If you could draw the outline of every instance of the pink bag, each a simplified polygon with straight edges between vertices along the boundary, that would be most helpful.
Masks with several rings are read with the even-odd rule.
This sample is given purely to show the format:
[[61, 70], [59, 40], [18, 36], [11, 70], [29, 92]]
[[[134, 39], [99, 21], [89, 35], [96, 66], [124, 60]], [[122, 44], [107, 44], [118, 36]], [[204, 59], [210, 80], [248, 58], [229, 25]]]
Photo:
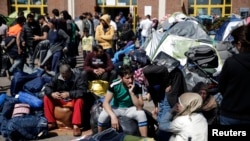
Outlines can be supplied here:
[[13, 112], [12, 117], [21, 116], [26, 115], [24, 114], [29, 114], [30, 112], [30, 106], [27, 104], [21, 103], [17, 103], [19, 104], [15, 104]]

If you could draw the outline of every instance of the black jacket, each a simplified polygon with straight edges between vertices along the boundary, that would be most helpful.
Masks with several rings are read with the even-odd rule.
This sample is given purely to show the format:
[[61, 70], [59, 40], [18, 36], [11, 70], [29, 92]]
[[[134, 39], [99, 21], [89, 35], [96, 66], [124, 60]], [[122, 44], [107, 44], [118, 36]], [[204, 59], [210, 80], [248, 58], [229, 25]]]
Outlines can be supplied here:
[[250, 77], [250, 54], [245, 54], [241, 53], [243, 54], [238, 54], [231, 57], [226, 60], [224, 64], [220, 75], [219, 82], [219, 90], [222, 94], [223, 98], [221, 105], [221, 115], [222, 115], [233, 118], [245, 120], [245, 119], [250, 120], [250, 89], [249, 85]]
[[54, 77], [50, 83], [46, 85], [45, 90], [45, 94], [50, 97], [51, 97], [52, 93], [55, 92], [65, 91], [69, 91], [70, 97], [70, 98], [74, 99], [76, 98], [80, 98], [84, 96], [87, 92], [87, 82], [82, 76], [80, 73], [73, 73], [72, 71], [72, 75], [70, 80], [66, 81], [62, 80], [60, 77], [60, 73], [59, 73]]
[[35, 41], [33, 38], [35, 34], [36, 35], [40, 36], [41, 34], [41, 30], [40, 26], [37, 22], [34, 22], [30, 23], [25, 23], [23, 26], [21, 33], [21, 42], [25, 42], [25, 46], [32, 47], [34, 47], [38, 42], [39, 41]]

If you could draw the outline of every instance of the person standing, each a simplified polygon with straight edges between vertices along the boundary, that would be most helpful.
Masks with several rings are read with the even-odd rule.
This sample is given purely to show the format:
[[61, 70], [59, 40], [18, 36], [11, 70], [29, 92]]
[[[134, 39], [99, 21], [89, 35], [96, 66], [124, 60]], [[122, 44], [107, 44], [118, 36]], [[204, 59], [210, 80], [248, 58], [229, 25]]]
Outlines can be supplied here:
[[82, 43], [83, 57], [84, 61], [85, 60], [87, 53], [88, 55], [91, 51], [92, 53], [92, 48], [94, 44], [94, 40], [93, 36], [89, 35], [89, 29], [85, 27], [83, 32]]
[[101, 45], [103, 48], [110, 56], [112, 58], [114, 53], [113, 52], [112, 45], [113, 39], [115, 32], [114, 27], [110, 25], [110, 20], [111, 22], [110, 16], [108, 14], [104, 14], [100, 19], [100, 25], [98, 25], [96, 29], [95, 38], [97, 42], [97, 44]]
[[250, 125], [250, 101], [249, 103], [250, 95], [249, 81], [250, 79], [250, 24], [244, 25], [239, 27], [232, 31], [231, 35], [235, 41], [232, 42], [239, 52], [239, 54], [235, 54], [229, 58], [225, 61], [220, 74], [219, 81], [219, 91], [222, 95], [223, 98], [221, 102], [220, 113], [220, 124], [225, 125]]
[[36, 21], [35, 22], [34, 15], [30, 14], [27, 15], [27, 20], [25, 24], [23, 26], [21, 33], [21, 40], [22, 46], [24, 46], [28, 51], [29, 62], [29, 66], [30, 68], [34, 68], [34, 60], [33, 56], [35, 49], [35, 48], [39, 41], [34, 40], [34, 36], [36, 35], [39, 36], [41, 35], [41, 31], [40, 26]]
[[153, 23], [150, 18], [152, 17], [150, 15], [146, 15], [146, 19], [142, 20], [140, 24], [140, 27], [139, 27], [141, 31], [141, 35], [142, 37], [140, 45], [141, 47], [145, 42], [146, 40], [149, 36], [151, 34], [152, 28]]

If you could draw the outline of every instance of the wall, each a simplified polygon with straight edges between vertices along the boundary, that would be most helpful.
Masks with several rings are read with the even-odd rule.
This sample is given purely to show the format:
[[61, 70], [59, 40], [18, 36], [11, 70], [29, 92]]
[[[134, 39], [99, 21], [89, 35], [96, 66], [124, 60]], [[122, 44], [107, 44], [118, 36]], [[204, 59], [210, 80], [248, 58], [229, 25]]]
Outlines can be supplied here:
[[8, 16], [9, 15], [8, 12], [8, 5], [7, 7], [8, 3], [8, 0], [0, 0], [0, 14], [5, 15], [3, 16]]
[[151, 16], [152, 18], [157, 17], [158, 19], [158, 6], [159, 8], [158, 3], [159, 5], [158, 0], [137, 0], [138, 10], [138, 14], [140, 17], [144, 17], [145, 16], [144, 13], [144, 7], [147, 6], [152, 6], [152, 14]]
[[75, 0], [75, 16], [79, 16], [80, 15], [84, 12], [91, 12], [93, 15], [94, 11], [94, 7], [96, 6], [96, 1], [94, 0]]
[[60, 11], [67, 10], [68, 8], [68, 0], [48, 0], [48, 12], [51, 17], [52, 13], [52, 10], [56, 8], [57, 9]]

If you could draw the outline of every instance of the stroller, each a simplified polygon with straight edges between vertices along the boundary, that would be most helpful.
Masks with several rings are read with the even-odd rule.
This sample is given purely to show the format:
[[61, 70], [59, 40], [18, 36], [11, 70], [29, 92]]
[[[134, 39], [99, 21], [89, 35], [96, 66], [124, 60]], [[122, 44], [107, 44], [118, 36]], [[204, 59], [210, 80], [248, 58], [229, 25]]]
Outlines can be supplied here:
[[217, 89], [218, 84], [218, 80], [219, 74], [216, 69], [219, 65], [218, 55], [216, 53], [215, 49], [209, 46], [205, 45], [198, 45], [200, 46], [191, 47], [186, 53], [185, 51], [185, 55], [187, 58], [187, 62], [185, 66], [184, 65], [185, 77], [186, 81], [188, 90], [191, 90], [194, 85], [198, 82], [201, 81], [207, 83], [210, 87], [209, 86], [209, 91], [214, 94], [218, 92], [218, 87]]

